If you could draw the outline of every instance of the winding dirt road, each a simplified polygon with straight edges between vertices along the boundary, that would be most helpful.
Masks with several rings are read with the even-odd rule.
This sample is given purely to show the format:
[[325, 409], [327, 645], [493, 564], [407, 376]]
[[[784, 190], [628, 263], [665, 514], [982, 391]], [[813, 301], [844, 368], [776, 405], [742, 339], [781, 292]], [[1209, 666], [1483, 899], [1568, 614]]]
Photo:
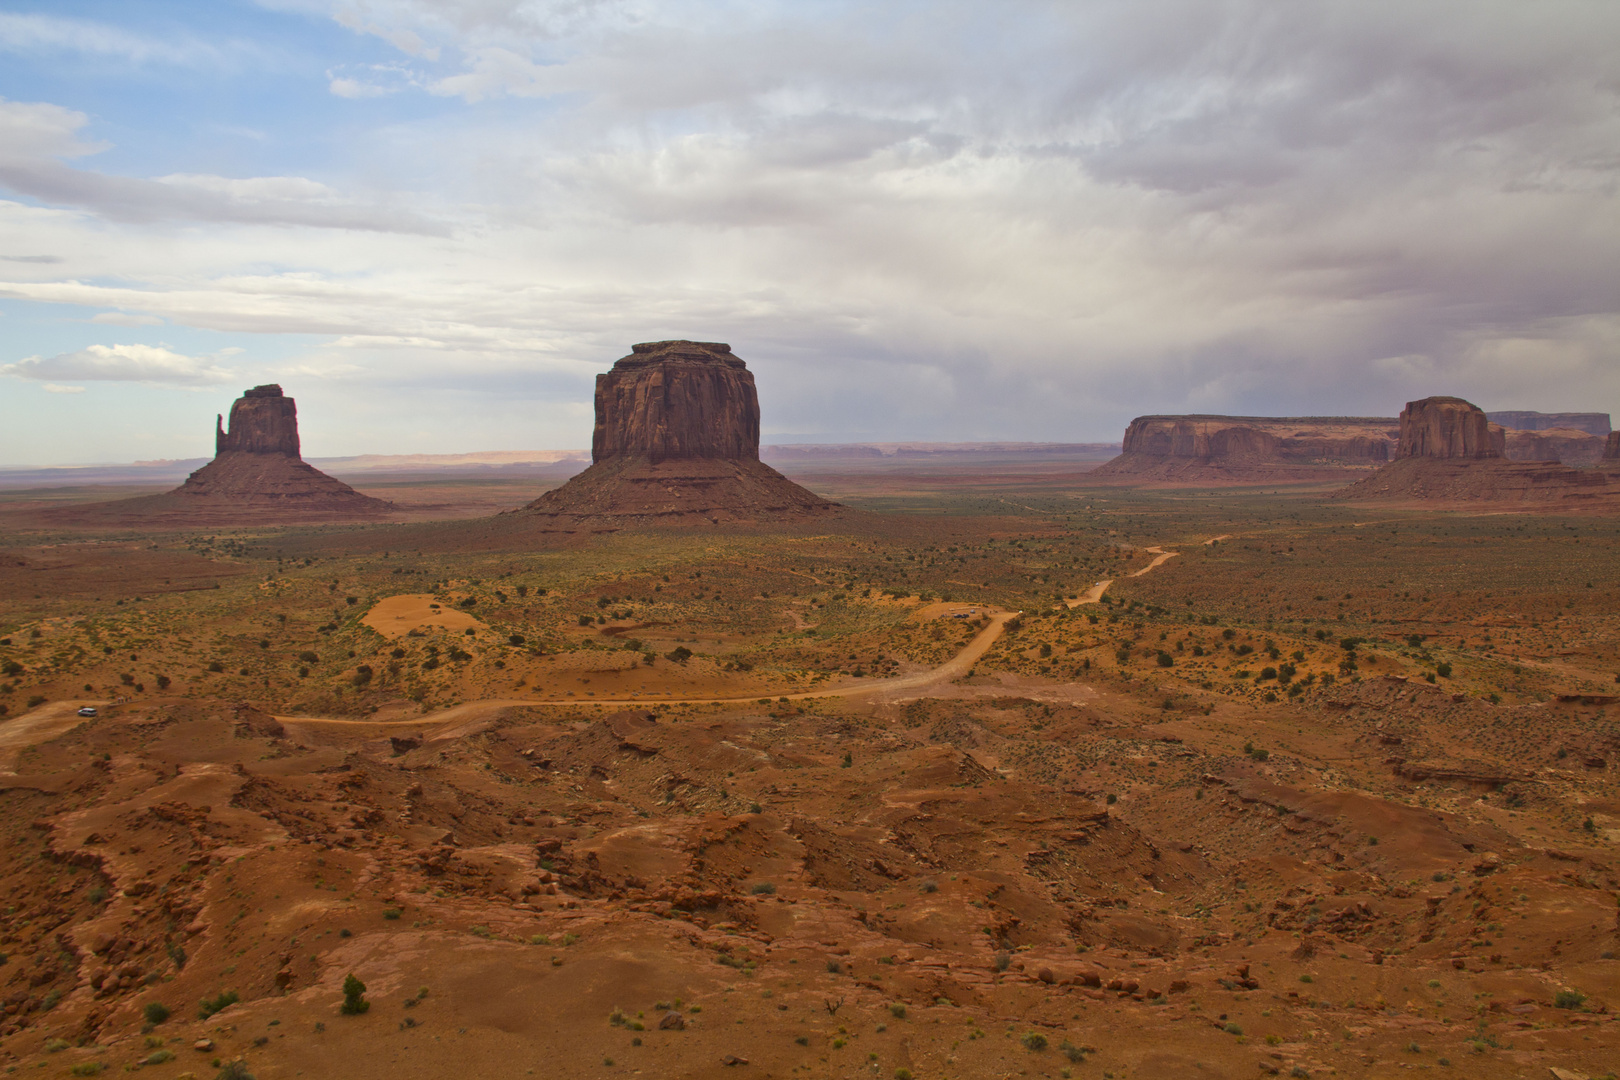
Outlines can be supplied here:
[[[1108, 579], [1098, 582], [1078, 597], [1065, 603], [1071, 609], [1086, 604], [1097, 603], [1116, 579]], [[1130, 573], [1130, 577], [1140, 577], [1180, 554], [1179, 552], [1166, 552], [1162, 547], [1155, 546], [1141, 549], [1156, 556], [1147, 566]], [[1226, 537], [1218, 537], [1205, 543], [1211, 543]]]
[[[572, 707], [584, 705], [641, 708], [657, 704], [745, 704], [760, 701], [760, 693], [749, 695], [695, 698], [553, 699], [519, 698], [492, 698], [461, 704], [421, 717], [398, 719], [362, 719], [277, 715], [277, 721], [298, 725], [320, 724], [382, 728], [453, 724], [459, 721], [472, 721], [489, 712], [508, 707]], [[1003, 634], [1007, 622], [1021, 612], [992, 611], [989, 623], [964, 647], [944, 663], [926, 671], [776, 696], [791, 701], [834, 697], [855, 698], [918, 690], [954, 681], [966, 675]], [[46, 741], [85, 721], [75, 715], [80, 704], [102, 705], [106, 702], [52, 702], [0, 725], [0, 761], [13, 760], [24, 747]], [[1140, 577], [1180, 554], [1153, 547], [1142, 549], [1156, 556], [1150, 563], [1129, 576]], [[1069, 608], [1099, 601], [1114, 579], [1099, 582], [1078, 599], [1066, 602]]]

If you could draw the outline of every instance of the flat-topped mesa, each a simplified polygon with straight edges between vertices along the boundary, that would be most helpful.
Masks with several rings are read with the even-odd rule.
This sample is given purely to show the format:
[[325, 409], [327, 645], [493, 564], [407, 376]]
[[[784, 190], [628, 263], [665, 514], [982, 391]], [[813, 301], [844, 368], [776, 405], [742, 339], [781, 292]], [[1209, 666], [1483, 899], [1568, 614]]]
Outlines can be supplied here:
[[1390, 419], [1371, 417], [1253, 417], [1188, 414], [1138, 416], [1129, 425], [1122, 441], [1122, 453], [1151, 455], [1155, 457], [1211, 460], [1247, 458], [1304, 463], [1336, 462], [1379, 463], [1389, 460], [1389, 442], [1386, 432], [1394, 424]]
[[1501, 436], [1492, 437], [1491, 425], [1483, 410], [1460, 397], [1435, 396], [1408, 403], [1400, 416], [1400, 433], [1395, 458], [1478, 459], [1502, 458], [1503, 454]]
[[1545, 413], [1527, 410], [1487, 411], [1489, 421], [1510, 430], [1529, 431], [1544, 431], [1556, 429], [1573, 429], [1604, 439], [1612, 432], [1610, 413], [1589, 412]]
[[597, 376], [592, 454], [594, 464], [618, 458], [644, 458], [652, 463], [681, 459], [759, 460], [760, 410], [753, 376], [725, 343], [676, 340], [637, 344], [606, 373]]
[[223, 417], [216, 416], [216, 455], [231, 453], [279, 454], [297, 458], [301, 457], [295, 401], [285, 395], [278, 384], [264, 384], [246, 391], [231, 406], [228, 432]]
[[1266, 417], [1187, 414], [1140, 416], [1131, 421], [1123, 438], [1121, 455], [1085, 475], [1087, 484], [1184, 486], [1188, 484], [1312, 483], [1333, 479], [1345, 469], [1374, 467], [1388, 462], [1397, 431], [1394, 417]]

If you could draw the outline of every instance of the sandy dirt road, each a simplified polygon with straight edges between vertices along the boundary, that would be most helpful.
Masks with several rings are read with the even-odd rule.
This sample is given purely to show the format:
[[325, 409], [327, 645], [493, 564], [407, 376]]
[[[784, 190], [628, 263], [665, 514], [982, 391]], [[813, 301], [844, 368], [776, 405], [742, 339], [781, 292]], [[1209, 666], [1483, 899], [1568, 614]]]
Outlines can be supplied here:
[[[518, 706], [549, 707], [582, 705], [641, 708], [657, 704], [745, 704], [760, 701], [758, 693], [744, 696], [688, 698], [563, 699], [519, 698], [485, 699], [452, 707], [427, 716], [394, 720], [277, 716], [276, 720], [293, 725], [311, 724], [364, 726], [377, 728], [467, 722], [499, 709]], [[1020, 613], [1008, 611], [987, 612], [991, 621], [975, 638], [944, 663], [927, 671], [778, 696], [775, 700], [798, 701], [825, 698], [858, 698], [910, 691], [950, 682], [967, 674], [1003, 633], [1006, 622]]]
[[109, 704], [104, 700], [72, 700], [47, 703], [0, 725], [0, 775], [15, 775], [15, 763], [20, 752], [27, 747], [50, 740], [83, 723], [92, 722], [91, 718], [80, 718], [76, 710], [85, 706], [104, 708]]
[[[1087, 604], [1098, 603], [1116, 579], [1107, 579], [1096, 583], [1077, 598], [1066, 602], [1067, 607], [1071, 609]], [[1140, 577], [1180, 554], [1179, 552], [1166, 552], [1160, 545], [1141, 549], [1156, 556], [1147, 566], [1133, 572], [1129, 576]], [[1210, 544], [1227, 537], [1215, 537], [1205, 543]]]
[[[640, 709], [657, 704], [745, 704], [760, 701], [758, 693], [744, 696], [689, 698], [564, 699], [546, 698], [494, 698], [461, 704], [421, 717], [394, 719], [359, 719], [326, 717], [276, 716], [284, 724], [361, 726], [378, 730], [397, 727], [469, 724], [505, 707], [603, 706]], [[965, 646], [945, 662], [929, 670], [882, 679], [875, 679], [777, 696], [792, 702], [824, 698], [861, 698], [916, 691], [948, 683], [965, 676], [1004, 632], [1005, 624], [1020, 612], [985, 610], [991, 621]], [[105, 705], [105, 702], [75, 701], [48, 704], [0, 725], [0, 768], [9, 768], [22, 748], [56, 737], [84, 721], [75, 714], [80, 705]], [[1142, 549], [1155, 555], [1153, 561], [1130, 576], [1142, 576], [1180, 553], [1153, 547]], [[1070, 608], [1099, 601], [1114, 579], [1095, 584], [1080, 599], [1067, 602]]]

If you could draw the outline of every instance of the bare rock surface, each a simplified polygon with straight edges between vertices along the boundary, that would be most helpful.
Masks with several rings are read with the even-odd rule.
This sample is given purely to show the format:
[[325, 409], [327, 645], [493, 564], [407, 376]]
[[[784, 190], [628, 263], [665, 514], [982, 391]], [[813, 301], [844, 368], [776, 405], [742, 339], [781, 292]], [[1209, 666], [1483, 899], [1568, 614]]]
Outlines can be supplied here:
[[1602, 458], [1603, 462], [1613, 462], [1620, 461], [1620, 432], [1611, 432], [1607, 438]]
[[596, 381], [593, 466], [516, 513], [541, 519], [547, 528], [564, 531], [643, 524], [691, 524], [802, 519], [832, 510], [836, 505], [795, 484], [759, 460], [760, 411], [753, 376], [727, 344], [679, 340], [639, 344]]

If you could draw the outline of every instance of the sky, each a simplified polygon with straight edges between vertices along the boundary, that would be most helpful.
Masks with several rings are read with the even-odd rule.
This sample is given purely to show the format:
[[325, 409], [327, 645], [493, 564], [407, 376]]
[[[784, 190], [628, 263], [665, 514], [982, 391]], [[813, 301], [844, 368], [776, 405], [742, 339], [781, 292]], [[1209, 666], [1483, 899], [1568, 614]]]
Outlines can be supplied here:
[[1408, 399], [1457, 393], [1488, 409], [1620, 411], [1620, 10], [1614, 0], [866, 0], [0, 0], [0, 467], [203, 457], [212, 452], [213, 417], [246, 387], [274, 380], [298, 400], [306, 455], [582, 448], [590, 445], [592, 379], [637, 342], [681, 337], [729, 342], [757, 376], [766, 442], [937, 440], [1115, 441], [1138, 413], [1394, 416]]

